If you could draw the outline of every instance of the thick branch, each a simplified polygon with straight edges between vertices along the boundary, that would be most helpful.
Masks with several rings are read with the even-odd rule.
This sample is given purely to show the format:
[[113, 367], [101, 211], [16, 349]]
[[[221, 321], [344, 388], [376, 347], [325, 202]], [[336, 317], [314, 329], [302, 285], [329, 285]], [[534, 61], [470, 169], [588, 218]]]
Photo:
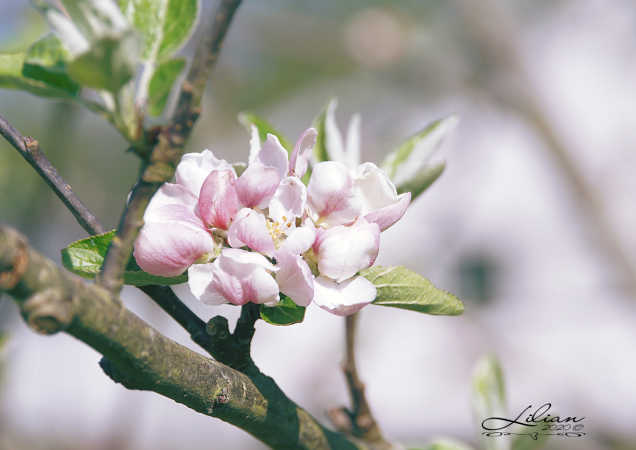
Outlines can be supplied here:
[[38, 173], [65, 205], [84, 229], [91, 229], [93, 234], [102, 233], [104, 230], [97, 219], [82, 203], [74, 193], [71, 188], [61, 177], [53, 166], [40, 149], [38, 141], [29, 137], [25, 137], [0, 115], [0, 133], [23, 157]]
[[345, 361], [343, 365], [343, 371], [346, 379], [351, 401], [351, 410], [343, 407], [330, 410], [329, 414], [332, 421], [339, 430], [353, 435], [372, 445], [374, 449], [388, 449], [392, 447], [383, 437], [379, 427], [370, 409], [365, 393], [365, 386], [358, 374], [355, 356], [355, 348], [356, 336], [359, 313], [345, 317]]
[[194, 352], [165, 337], [123, 306], [119, 298], [98, 285], [89, 284], [77, 277], [59, 269], [54, 263], [30, 248], [24, 237], [10, 228], [0, 228], [0, 292], [8, 292], [19, 305], [27, 323], [37, 331], [49, 334], [62, 330], [86, 343], [103, 355], [102, 367], [109, 376], [127, 388], [154, 391], [201, 413], [222, 419], [243, 429], [274, 448], [335, 448], [352, 449], [357, 447], [343, 436], [326, 430], [307, 413], [286, 397], [272, 379], [260, 373], [254, 365], [245, 374]]
[[200, 114], [201, 109], [200, 105], [209, 74], [218, 58], [222, 43], [234, 15], [241, 2], [240, 0], [222, 0], [214, 15], [214, 22], [208, 28], [206, 35], [197, 47], [189, 70], [179, 95], [175, 112], [170, 123], [160, 129], [152, 145], [151, 153], [147, 156], [142, 148], [137, 151], [144, 159], [140, 177], [132, 192], [130, 200], [121, 218], [117, 233], [107, 253], [100, 277], [100, 283], [111, 292], [118, 293], [123, 285], [123, 272], [132, 252], [132, 248], [143, 222], [143, 213], [150, 200], [161, 184], [171, 179], [183, 153], [184, 147], [194, 125]]

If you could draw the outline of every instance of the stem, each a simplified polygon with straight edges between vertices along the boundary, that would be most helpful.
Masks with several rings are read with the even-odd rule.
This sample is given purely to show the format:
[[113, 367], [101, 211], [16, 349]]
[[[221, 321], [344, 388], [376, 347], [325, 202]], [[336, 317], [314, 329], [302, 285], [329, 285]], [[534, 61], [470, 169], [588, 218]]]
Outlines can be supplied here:
[[37, 172], [66, 206], [83, 228], [92, 230], [93, 234], [98, 234], [104, 231], [101, 225], [97, 219], [79, 199], [72, 190], [70, 185], [65, 182], [54, 167], [41, 150], [38, 141], [30, 137], [25, 137], [9, 123], [4, 117], [0, 116], [0, 133], [23, 157]]
[[343, 407], [333, 409], [329, 411], [330, 418], [336, 427], [341, 431], [349, 433], [372, 445], [376, 449], [388, 449], [392, 446], [383, 437], [379, 427], [371, 411], [365, 393], [365, 386], [359, 376], [355, 358], [356, 335], [359, 317], [359, 312], [345, 317], [345, 360], [342, 367], [346, 380], [351, 402], [351, 410]]
[[208, 76], [218, 57], [222, 43], [234, 15], [241, 2], [240, 0], [223, 0], [214, 14], [214, 21], [207, 34], [197, 47], [191, 66], [184, 82], [178, 99], [176, 111], [169, 124], [161, 128], [150, 154], [145, 154], [143, 149], [137, 149], [144, 160], [138, 181], [132, 192], [130, 200], [122, 215], [116, 236], [108, 249], [99, 279], [100, 284], [113, 293], [118, 293], [123, 285], [123, 274], [127, 263], [132, 253], [132, 247], [142, 225], [144, 212], [151, 198], [163, 183], [171, 179], [183, 153], [185, 144], [201, 111], [200, 105]]
[[98, 285], [88, 283], [76, 276], [58, 268], [55, 263], [29, 247], [25, 238], [9, 227], [0, 227], [0, 293], [7, 292], [17, 302], [26, 321], [36, 331], [47, 334], [63, 331], [86, 343], [105, 357], [100, 364], [109, 377], [130, 389], [152, 391], [172, 399], [200, 413], [215, 417], [237, 426], [273, 448], [337, 449], [356, 449], [355, 445], [342, 435], [331, 432], [320, 425], [315, 419], [285, 396], [271, 378], [265, 376], [254, 366], [245, 374], [190, 350], [164, 336], [126, 308], [119, 298]]

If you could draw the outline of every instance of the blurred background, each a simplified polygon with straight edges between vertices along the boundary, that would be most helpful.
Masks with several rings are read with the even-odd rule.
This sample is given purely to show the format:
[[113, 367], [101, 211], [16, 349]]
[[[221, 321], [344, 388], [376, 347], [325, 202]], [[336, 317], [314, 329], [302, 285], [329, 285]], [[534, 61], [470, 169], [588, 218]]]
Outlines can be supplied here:
[[[232, 26], [205, 98], [204, 112], [188, 150], [208, 148], [230, 160], [245, 160], [249, 138], [235, 117], [245, 109], [262, 115], [294, 140], [333, 95], [339, 98], [338, 121], [343, 128], [353, 112], [362, 112], [362, 159], [379, 162], [395, 145], [433, 120], [456, 112], [461, 124], [438, 157], [447, 160], [447, 172], [411, 206], [404, 219], [383, 235], [379, 264], [403, 264], [464, 299], [466, 311], [461, 317], [434, 317], [372, 305], [361, 316], [358, 360], [371, 405], [386, 435], [409, 446], [420, 446], [438, 436], [449, 436], [482, 448], [477, 421], [470, 414], [470, 372], [481, 355], [494, 352], [500, 359], [506, 376], [509, 410], [519, 412], [528, 405], [551, 402], [556, 413], [586, 417], [587, 438], [550, 440], [550, 449], [636, 449], [636, 363], [633, 356], [636, 335], [636, 6], [632, 0], [479, 0], [331, 1], [245, 0]], [[0, 357], [0, 449], [260, 449], [264, 446], [244, 432], [152, 393], [129, 391], [107, 379], [98, 366], [99, 354], [64, 334], [43, 338], [26, 329], [11, 299], [0, 298], [0, 329], [8, 338]], [[137, 161], [115, 131], [91, 113], [75, 105], [41, 99], [20, 92], [0, 91], [0, 112], [24, 134], [36, 136], [53, 164], [105, 225], [115, 226], [137, 170]], [[343, 320], [312, 306], [303, 324], [281, 328], [258, 323], [254, 347], [255, 361], [293, 398], [326, 424], [326, 409], [349, 402], [339, 366], [343, 356]], [[59, 262], [59, 249], [86, 234], [14, 149], [0, 141], [0, 220], [26, 233], [34, 246]], [[46, 31], [46, 25], [24, 0], [2, 0], [0, 17], [0, 51], [22, 50]], [[136, 289], [125, 289], [126, 305], [171, 337], [197, 350], [185, 333]], [[184, 298], [206, 320], [219, 313], [236, 319], [238, 308], [208, 307]], [[216, 3], [203, 0], [207, 12]]]

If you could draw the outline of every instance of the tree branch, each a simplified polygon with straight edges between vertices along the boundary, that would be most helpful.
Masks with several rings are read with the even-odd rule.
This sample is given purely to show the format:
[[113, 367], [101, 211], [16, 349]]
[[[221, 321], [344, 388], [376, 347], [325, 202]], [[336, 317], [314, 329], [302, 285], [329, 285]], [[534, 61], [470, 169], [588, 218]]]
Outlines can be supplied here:
[[123, 306], [120, 299], [100, 286], [87, 283], [78, 277], [61, 270], [51, 261], [29, 247], [25, 238], [10, 228], [0, 226], [0, 292], [6, 292], [16, 300], [27, 323], [38, 332], [48, 334], [64, 331], [89, 345], [106, 357], [101, 363], [106, 374], [127, 388], [152, 391], [181, 403], [194, 410], [238, 426], [273, 448], [352, 449], [357, 447], [342, 435], [328, 431], [306, 412], [285, 396], [272, 379], [264, 375], [253, 365], [246, 374], [194, 352], [165, 337]]
[[351, 401], [351, 410], [343, 407], [333, 409], [329, 411], [330, 418], [338, 430], [362, 439], [372, 445], [374, 449], [391, 449], [391, 444], [385, 440], [373, 415], [365, 395], [365, 386], [358, 374], [355, 357], [355, 343], [359, 312], [345, 317], [345, 361], [342, 368], [346, 379]]
[[94, 235], [105, 231], [97, 219], [79, 199], [72, 190], [70, 186], [61, 177], [55, 168], [40, 149], [38, 141], [30, 137], [25, 137], [8, 122], [5, 118], [0, 115], [0, 133], [22, 156], [37, 172], [41, 176], [76, 219], [84, 229], [90, 229]]
[[179, 95], [175, 112], [169, 124], [159, 129], [158, 136], [153, 133], [145, 133], [156, 141], [151, 144], [152, 149], [150, 155], [146, 154], [144, 149], [135, 149], [143, 159], [140, 177], [132, 192], [129, 203], [125, 209], [119, 224], [116, 237], [112, 241], [106, 256], [99, 279], [100, 284], [113, 293], [119, 293], [123, 284], [123, 272], [132, 252], [132, 247], [142, 225], [144, 212], [151, 198], [163, 183], [171, 179], [183, 153], [185, 144], [201, 111], [200, 105], [209, 74], [218, 58], [223, 40], [241, 0], [222, 0], [214, 15], [214, 21], [203, 39], [197, 47], [189, 70]]

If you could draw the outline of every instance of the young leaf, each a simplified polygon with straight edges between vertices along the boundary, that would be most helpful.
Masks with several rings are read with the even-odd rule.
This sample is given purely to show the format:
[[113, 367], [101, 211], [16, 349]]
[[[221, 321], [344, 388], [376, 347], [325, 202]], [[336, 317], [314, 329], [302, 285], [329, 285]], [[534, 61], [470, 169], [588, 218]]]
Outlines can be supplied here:
[[[61, 250], [62, 260], [63, 265], [69, 270], [85, 278], [94, 278], [99, 272], [103, 263], [109, 245], [115, 235], [115, 229], [106, 233], [92, 236], [75, 242]], [[187, 274], [169, 278], [152, 275], [141, 270], [134, 260], [134, 258], [131, 258], [124, 274], [124, 282], [131, 285], [140, 286], [151, 284], [158, 284], [163, 285], [178, 284], [187, 281]]]
[[[490, 355], [482, 358], [477, 363], [473, 372], [472, 387], [472, 399], [473, 411], [480, 428], [483, 420], [490, 417], [506, 417], [506, 411], [505, 388], [502, 368], [497, 360], [494, 356]], [[511, 447], [508, 439], [483, 439], [486, 450], [507, 450]]]
[[81, 87], [71, 79], [68, 74], [66, 64], [70, 57], [70, 55], [63, 45], [59, 38], [53, 34], [49, 34], [32, 45], [28, 50], [26, 54], [22, 70], [22, 74], [27, 77], [43, 82], [47, 85], [61, 90], [66, 92], [71, 96], [76, 96]]
[[244, 112], [239, 114], [238, 118], [240, 123], [250, 132], [251, 125], [255, 125], [258, 130], [261, 143], [263, 143], [267, 138], [267, 134], [271, 134], [277, 137], [282, 146], [290, 153], [293, 149], [288, 140], [270, 124], [267, 121], [256, 115], [248, 112]]
[[[472, 450], [472, 447], [460, 442], [450, 439], [438, 439], [427, 446], [425, 450]], [[410, 450], [415, 450], [414, 448]]]
[[416, 176], [426, 165], [432, 155], [441, 145], [444, 139], [455, 127], [458, 122], [458, 118], [454, 115], [449, 117], [433, 122], [424, 129], [407, 140], [387, 156], [382, 164], [382, 167], [396, 185], [401, 185], [409, 181]]
[[198, 0], [119, 0], [119, 5], [123, 13], [144, 38], [144, 48], [142, 54], [143, 59], [152, 63], [167, 59], [184, 44], [190, 36], [194, 28], [200, 7]]
[[69, 63], [69, 73], [74, 80], [85, 86], [100, 90], [105, 90], [116, 94], [127, 83], [131, 80], [135, 73], [138, 50], [138, 40], [133, 32], [129, 31], [118, 37], [106, 36], [92, 43], [91, 48]]
[[374, 266], [359, 273], [373, 283], [377, 289], [377, 295], [372, 304], [394, 307], [435, 315], [460, 315], [464, 309], [462, 302], [452, 294], [437, 288], [429, 281], [416, 273], [403, 267], [388, 267]]
[[69, 93], [54, 86], [51, 86], [41, 81], [30, 78], [23, 75], [22, 71], [26, 55], [23, 53], [17, 53], [13, 54], [0, 54], [0, 88], [24, 90], [38, 96], [49, 97], [69, 97]]
[[304, 319], [305, 312], [306, 308], [296, 305], [290, 298], [283, 294], [281, 294], [281, 300], [274, 306], [268, 307], [270, 306], [261, 305], [260, 310], [260, 317], [267, 322], [274, 325], [291, 325], [297, 323], [301, 323]]
[[329, 160], [329, 154], [327, 150], [326, 137], [326, 124], [327, 110], [330, 106], [333, 100], [329, 102], [329, 103], [316, 118], [314, 121], [313, 126], [317, 131], [317, 136], [316, 143], [313, 150], [315, 158], [317, 162], [321, 162]]
[[161, 115], [167, 103], [173, 85], [185, 66], [185, 59], [173, 59], [161, 63], [156, 69], [149, 84], [148, 97], [148, 112], [152, 115], [157, 116]]
[[399, 195], [406, 192], [411, 192], [411, 202], [415, 199], [436, 181], [442, 174], [445, 168], [445, 163], [443, 162], [432, 166], [422, 168], [414, 177], [400, 185], [396, 186]]

